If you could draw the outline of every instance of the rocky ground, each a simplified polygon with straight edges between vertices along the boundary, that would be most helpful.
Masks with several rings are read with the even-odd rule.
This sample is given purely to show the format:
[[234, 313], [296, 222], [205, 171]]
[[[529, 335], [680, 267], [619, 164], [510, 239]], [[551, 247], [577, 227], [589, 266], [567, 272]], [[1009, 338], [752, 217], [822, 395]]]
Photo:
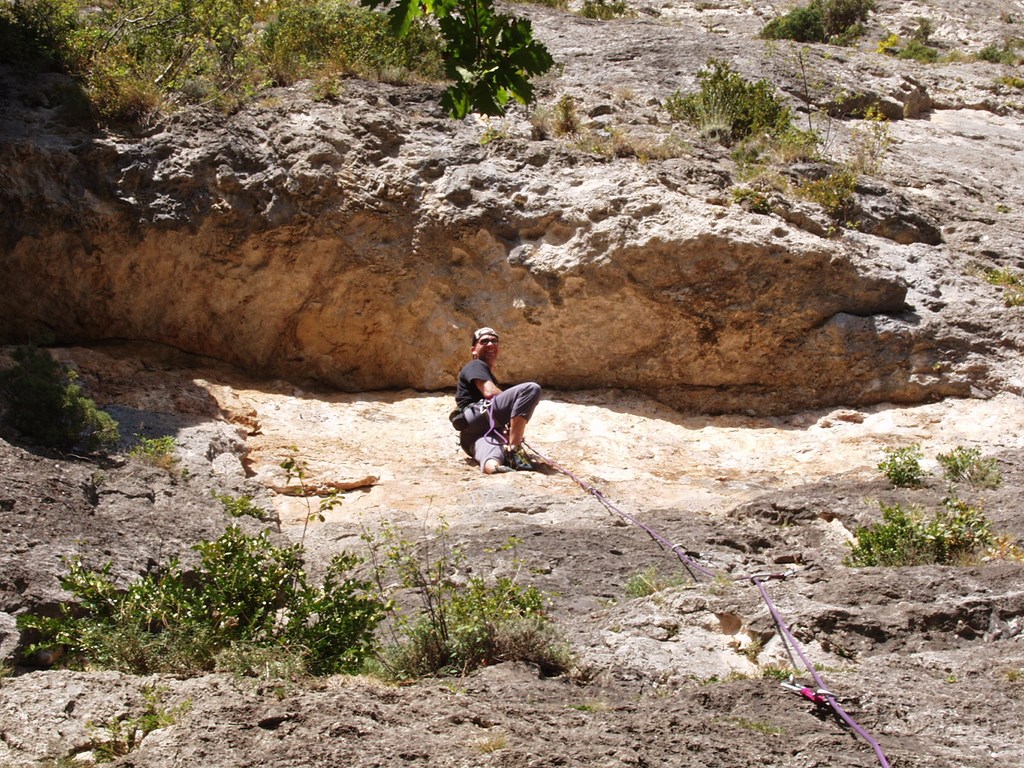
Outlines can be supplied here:
[[[529, 665], [508, 662], [470, 675], [394, 687], [366, 677], [300, 681], [209, 675], [193, 679], [21, 668], [0, 682], [0, 763], [13, 766], [66, 764], [69, 757], [88, 761], [116, 718], [138, 716], [154, 689], [175, 723], [151, 732], [118, 764], [136, 766], [450, 765], [769, 766], [1002, 766], [1022, 761], [1018, 722], [1024, 712], [1024, 595], [1021, 563], [993, 562], [966, 567], [848, 568], [841, 564], [854, 528], [880, 517], [878, 501], [899, 501], [934, 509], [947, 491], [933, 457], [960, 444], [998, 458], [1004, 481], [996, 490], [960, 489], [1003, 533], [1023, 539], [1024, 402], [1012, 395], [918, 406], [828, 410], [777, 418], [682, 416], [650, 399], [621, 392], [548, 392], [528, 435], [533, 448], [602, 493], [608, 507], [557, 470], [484, 477], [459, 453], [446, 419], [451, 393], [340, 394], [280, 381], [258, 381], [220, 365], [154, 347], [113, 345], [59, 351], [130, 434], [176, 434], [179, 462], [171, 471], [132, 460], [104, 464], [44, 456], [0, 441], [3, 603], [8, 615], [62, 599], [56, 580], [62, 554], [75, 553], [96, 564], [110, 558], [123, 579], [218, 533], [229, 521], [208, 492], [250, 493], [277, 514], [281, 536], [298, 541], [307, 511], [303, 500], [267, 490], [287, 483], [279, 461], [294, 455], [308, 462], [310, 485], [356, 485], [324, 522], [314, 521], [305, 535], [312, 566], [343, 548], [358, 548], [360, 531], [390, 520], [415, 538], [433, 536], [444, 519], [473, 572], [486, 576], [513, 573], [550, 593], [553, 614], [574, 653], [574, 673], [549, 679]], [[765, 582], [768, 596], [845, 711], [881, 746], [881, 759], [868, 742], [763, 671], [789, 664], [763, 598], [750, 582], [692, 580], [679, 562], [621, 513], [647, 525], [706, 567], [728, 577], [794, 571], [789, 580]], [[875, 467], [885, 448], [921, 443], [932, 478], [921, 490], [894, 490]], [[651, 566], [675, 585], [648, 597], [630, 598], [625, 584]], [[513, 553], [499, 550], [511, 535], [521, 540]]]

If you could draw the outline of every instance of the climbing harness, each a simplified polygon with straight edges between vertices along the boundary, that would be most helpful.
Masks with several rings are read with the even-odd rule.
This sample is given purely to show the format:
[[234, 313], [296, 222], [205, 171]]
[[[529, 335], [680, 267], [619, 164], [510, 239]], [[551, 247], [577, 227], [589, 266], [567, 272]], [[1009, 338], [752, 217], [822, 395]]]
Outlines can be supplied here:
[[[791, 674], [789, 681], [781, 684], [784, 689], [797, 693], [815, 705], [822, 711], [830, 710], [855, 733], [871, 746], [882, 768], [889, 768], [889, 764], [878, 741], [859, 725], [840, 705], [835, 694], [829, 691], [813, 664], [800, 647], [768, 593], [764, 585], [767, 581], [785, 580], [797, 574], [795, 568], [782, 573], [766, 573], [734, 577], [733, 582], [749, 581], [757, 588], [772, 618], [785, 651], [794, 670], [800, 670], [793, 653], [798, 657], [814, 682], [815, 687], [797, 684]], [[698, 562], [696, 555], [687, 551], [681, 543], [672, 544], [650, 526], [613, 504], [597, 489], [524, 442], [524, 446], [557, 472], [570, 479], [583, 490], [591, 495], [609, 511], [643, 530], [662, 547], [675, 554], [694, 580], [698, 580], [696, 573], [710, 579], [719, 578], [718, 574], [710, 567]]]

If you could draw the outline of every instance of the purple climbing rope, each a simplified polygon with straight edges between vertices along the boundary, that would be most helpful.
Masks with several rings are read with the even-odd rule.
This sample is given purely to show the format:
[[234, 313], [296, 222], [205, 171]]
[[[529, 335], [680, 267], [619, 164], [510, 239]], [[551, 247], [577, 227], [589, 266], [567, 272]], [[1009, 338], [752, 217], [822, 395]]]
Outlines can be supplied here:
[[[871, 746], [882, 768], [891, 768], [880, 744], [841, 707], [835, 695], [828, 690], [823, 680], [790, 631], [763, 584], [767, 580], [783, 580], [794, 574], [788, 572], [781, 574], [761, 574], [749, 576], [734, 577], [733, 581], [749, 581], [756, 586], [772, 617], [793, 667], [797, 667], [789, 651], [790, 647], [798, 656], [817, 687], [816, 692], [806, 688], [792, 685], [785, 687], [799, 692], [818, 705], [826, 705], [859, 736]], [[524, 441], [526, 447], [554, 470], [569, 478], [611, 512], [646, 532], [659, 545], [675, 554], [695, 580], [694, 571], [712, 580], [717, 577], [716, 572], [699, 563], [682, 549], [682, 545], [671, 543], [654, 529], [609, 501], [600, 490], [582, 480], [569, 470], [555, 462]]]
[[617, 507], [604, 496], [601, 491], [582, 480], [570, 471], [542, 454], [524, 441], [524, 446], [534, 453], [545, 463], [577, 484], [583, 490], [593, 496], [607, 509], [643, 530], [655, 541], [664, 548], [675, 554], [690, 573], [692, 578], [695, 571], [708, 578], [713, 579], [717, 576], [715, 572], [702, 565], [685, 553], [680, 544], [672, 544], [651, 527]]

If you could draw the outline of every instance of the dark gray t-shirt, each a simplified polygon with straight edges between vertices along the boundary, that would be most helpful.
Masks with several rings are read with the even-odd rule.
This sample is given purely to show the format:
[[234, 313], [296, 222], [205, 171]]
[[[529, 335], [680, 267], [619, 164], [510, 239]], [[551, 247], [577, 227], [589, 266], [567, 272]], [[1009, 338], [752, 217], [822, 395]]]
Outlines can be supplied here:
[[457, 384], [456, 395], [456, 403], [459, 408], [463, 409], [484, 398], [474, 380], [492, 381], [496, 386], [500, 386], [486, 363], [478, 359], [474, 359], [465, 365], [460, 372]]

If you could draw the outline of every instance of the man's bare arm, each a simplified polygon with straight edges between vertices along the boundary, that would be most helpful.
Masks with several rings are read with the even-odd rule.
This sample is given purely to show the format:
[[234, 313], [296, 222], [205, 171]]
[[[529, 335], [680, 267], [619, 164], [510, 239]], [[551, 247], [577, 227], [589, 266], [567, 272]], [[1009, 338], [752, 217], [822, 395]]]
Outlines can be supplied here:
[[474, 382], [485, 399], [489, 400], [501, 393], [503, 391], [489, 380], [485, 380], [475, 379]]

